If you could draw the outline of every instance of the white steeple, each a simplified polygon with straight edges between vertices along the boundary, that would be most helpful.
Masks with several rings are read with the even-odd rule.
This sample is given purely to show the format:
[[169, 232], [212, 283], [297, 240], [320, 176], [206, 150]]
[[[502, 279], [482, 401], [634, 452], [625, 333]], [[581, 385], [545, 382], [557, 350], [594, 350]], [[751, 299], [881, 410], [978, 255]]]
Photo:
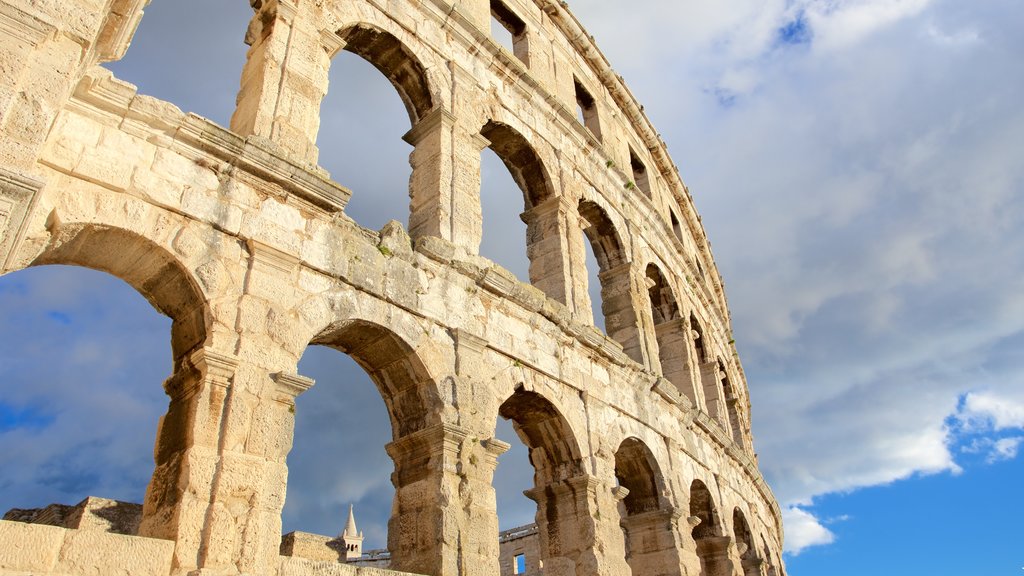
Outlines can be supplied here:
[[346, 554], [346, 559], [352, 559], [362, 556], [362, 551], [363, 533], [357, 530], [354, 515], [353, 505], [350, 504], [348, 519], [346, 526], [341, 536], [341, 538], [345, 546]]

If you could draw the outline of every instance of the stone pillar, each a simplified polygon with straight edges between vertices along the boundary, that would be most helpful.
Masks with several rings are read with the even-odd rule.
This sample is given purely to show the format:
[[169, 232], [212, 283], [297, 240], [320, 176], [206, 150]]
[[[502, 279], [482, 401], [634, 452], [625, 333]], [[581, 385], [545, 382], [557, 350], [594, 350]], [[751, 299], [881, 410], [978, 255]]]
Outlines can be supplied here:
[[717, 362], [712, 361], [700, 364], [700, 374], [703, 390], [706, 410], [708, 414], [719, 422], [728, 431], [725, 402], [722, 390], [721, 380], [724, 375], [721, 371]]
[[529, 272], [531, 284], [542, 291], [549, 297], [569, 306], [574, 306], [570, 300], [572, 281], [568, 255], [569, 251], [569, 232], [578, 230], [578, 225], [570, 225], [569, 217], [573, 215], [573, 222], [578, 221], [575, 211], [568, 200], [561, 197], [553, 197], [523, 213], [521, 217], [527, 225], [527, 252], [530, 262]]
[[396, 465], [392, 478], [396, 493], [388, 529], [388, 548], [392, 555], [391, 570], [440, 576], [491, 576], [498, 573], [498, 525], [492, 480], [498, 456], [510, 446], [495, 439], [481, 440], [469, 430], [449, 424], [440, 424], [408, 435], [389, 444], [386, 449]]
[[612, 488], [591, 475], [582, 475], [527, 490], [524, 494], [538, 504], [537, 521], [545, 576], [619, 576], [629, 571], [620, 546], [614, 544], [621, 541], [619, 526], [613, 523], [618, 516], [616, 505], [619, 498], [612, 493]]
[[571, 302], [567, 305], [579, 321], [587, 324], [596, 325], [593, 307], [589, 292], [589, 271], [586, 265], [586, 253], [585, 244], [590, 242], [583, 231], [592, 225], [579, 215], [578, 203], [570, 212], [570, 218], [577, 226], [568, 230], [566, 242], [570, 273], [570, 288]]
[[633, 575], [652, 574], [663, 576], [681, 576], [685, 574], [680, 555], [681, 541], [677, 527], [681, 512], [673, 509], [660, 509], [626, 516], [622, 520], [621, 525], [626, 534], [627, 542], [627, 560]]
[[320, 119], [320, 104], [327, 90], [330, 59], [345, 44], [336, 34], [321, 34], [318, 28], [317, 8], [310, 2], [299, 3], [295, 0], [263, 0], [257, 9], [246, 36], [246, 41], [251, 46], [243, 69], [236, 109], [230, 123], [231, 130], [243, 136], [258, 136], [268, 139], [281, 148], [285, 154], [297, 162], [312, 165], [318, 162], [316, 142]]
[[719, 537], [705, 537], [696, 539], [696, 550], [700, 560], [702, 576], [734, 576], [734, 563], [730, 553], [731, 549], [731, 538], [727, 536]]
[[[453, 203], [453, 186], [454, 170], [452, 153], [454, 136], [455, 117], [442, 108], [436, 108], [419, 121], [402, 139], [414, 147], [410, 157], [412, 172], [410, 180], [410, 196], [409, 235], [414, 239], [425, 236], [435, 236], [454, 243], [453, 219], [456, 208]], [[475, 179], [479, 190], [479, 150], [476, 158]]]
[[688, 398], [692, 403], [696, 404], [697, 398], [694, 382], [689, 369], [687, 356], [688, 342], [686, 338], [687, 323], [681, 319], [674, 319], [660, 324], [655, 327], [661, 371], [663, 376], [673, 384], [679, 392]]
[[645, 359], [645, 350], [642, 343], [636, 310], [637, 296], [633, 288], [631, 264], [627, 262], [599, 273], [602, 289], [602, 304], [605, 315], [606, 332], [609, 337], [622, 345], [624, 351], [630, 358], [644, 365]]
[[207, 515], [212, 502], [219, 457], [220, 440], [229, 392], [238, 360], [207, 349], [198, 349], [189, 356], [191, 367], [181, 369], [165, 382], [165, 390], [171, 399], [167, 414], [161, 418], [156, 439], [154, 476], [147, 488], [139, 533], [143, 536], [176, 541], [173, 564], [176, 573], [186, 573], [199, 567], [203, 553], [203, 541], [209, 537], [207, 530]]

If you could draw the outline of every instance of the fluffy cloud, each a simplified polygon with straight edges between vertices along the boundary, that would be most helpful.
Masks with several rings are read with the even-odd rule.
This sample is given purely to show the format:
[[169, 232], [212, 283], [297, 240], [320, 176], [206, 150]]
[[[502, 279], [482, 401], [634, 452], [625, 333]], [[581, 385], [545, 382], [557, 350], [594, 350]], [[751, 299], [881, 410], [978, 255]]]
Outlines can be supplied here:
[[783, 509], [782, 514], [786, 531], [785, 552], [796, 555], [808, 547], [820, 545], [831, 544], [835, 538], [834, 534], [830, 531], [816, 518], [811, 514], [797, 507], [788, 507]]

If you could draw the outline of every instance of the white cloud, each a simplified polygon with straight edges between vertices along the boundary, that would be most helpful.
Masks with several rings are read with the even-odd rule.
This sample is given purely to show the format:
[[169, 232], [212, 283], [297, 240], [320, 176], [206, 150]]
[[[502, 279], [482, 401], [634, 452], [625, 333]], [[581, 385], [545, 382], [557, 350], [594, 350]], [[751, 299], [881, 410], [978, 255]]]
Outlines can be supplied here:
[[1017, 457], [1019, 447], [1024, 441], [1024, 437], [1013, 437], [1000, 439], [995, 442], [991, 453], [988, 458], [988, 462], [992, 463], [1005, 460], [1011, 460]]
[[968, 424], [974, 427], [990, 427], [996, 430], [1001, 430], [1009, 428], [1024, 428], [1024, 398], [1018, 399], [989, 390], [980, 392], [971, 392], [966, 396], [960, 418]]
[[806, 5], [806, 16], [815, 33], [816, 42], [828, 49], [844, 48], [859, 41], [877, 30], [909, 17], [917, 15], [929, 5], [930, 0], [807, 0]]
[[835, 535], [830, 531], [816, 518], [810, 513], [798, 507], [787, 507], [782, 510], [783, 521], [786, 528], [785, 552], [795, 555], [799, 554], [805, 549], [809, 547], [830, 544], [835, 540]]

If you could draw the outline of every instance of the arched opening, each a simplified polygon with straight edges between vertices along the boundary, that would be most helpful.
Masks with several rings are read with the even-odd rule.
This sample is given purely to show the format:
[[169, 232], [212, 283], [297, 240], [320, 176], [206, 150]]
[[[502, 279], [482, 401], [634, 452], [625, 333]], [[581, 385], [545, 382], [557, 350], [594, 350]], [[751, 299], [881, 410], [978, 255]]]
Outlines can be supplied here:
[[663, 376], [676, 387], [678, 391], [689, 399], [691, 403], [696, 403], [697, 399], [687, 363], [685, 332], [686, 328], [672, 290], [660, 269], [651, 263], [646, 269], [645, 277], [657, 345], [657, 352]]
[[343, 47], [331, 60], [326, 94], [320, 104], [320, 124], [317, 137], [320, 164], [353, 193], [344, 211], [362, 226], [379, 231], [392, 218], [409, 227], [410, 214], [415, 210], [410, 201], [416, 183], [413, 172], [416, 154], [408, 148], [418, 144], [405, 136], [432, 110], [433, 102], [423, 67], [409, 49], [390, 33], [368, 25], [361, 24], [338, 31], [337, 35]]
[[761, 568], [762, 560], [758, 557], [757, 552], [749, 526], [742, 512], [739, 508], [734, 508], [733, 517], [734, 538], [741, 561], [741, 565], [744, 576], [761, 576]]
[[[382, 396], [367, 374], [352, 357], [326, 346], [315, 345], [307, 348], [298, 365], [298, 373], [313, 379], [317, 383], [296, 399], [293, 447], [287, 457], [288, 475], [287, 496], [282, 514], [282, 551], [287, 555], [310, 555], [310, 543], [318, 543], [317, 549], [323, 554], [318, 559], [382, 566], [390, 561], [387, 551], [387, 527], [395, 492], [389, 478], [394, 466], [385, 449], [392, 436], [391, 421]], [[357, 528], [356, 542], [346, 537], [347, 516], [351, 505]]]
[[778, 576], [778, 571], [776, 567], [776, 562], [773, 560], [773, 556], [770, 548], [763, 535], [762, 536], [763, 556], [763, 560], [765, 564], [765, 576]]
[[[118, 78], [135, 84], [140, 92], [171, 102], [183, 110], [193, 112], [226, 126], [235, 107], [235, 99], [242, 68], [246, 61], [246, 30], [253, 13], [246, 2], [225, 2], [211, 3], [206, 0], [153, 1], [144, 8], [144, 15], [123, 59], [102, 64]], [[225, 69], [233, 72], [224, 75]]]
[[548, 573], [582, 574], [593, 553], [593, 540], [584, 535], [593, 532], [587, 495], [590, 478], [584, 474], [580, 452], [569, 424], [552, 403], [539, 394], [519, 388], [498, 408], [501, 417], [512, 422], [516, 434], [528, 448], [530, 461], [534, 469], [533, 487], [525, 495], [537, 504], [536, 520], [540, 557], [537, 567]]
[[[369, 565], [381, 566], [381, 560], [392, 569], [416, 573], [431, 573], [437, 567], [440, 551], [435, 539], [441, 528], [441, 504], [423, 495], [436, 493], [437, 480], [427, 465], [435, 440], [428, 431], [440, 422], [436, 385], [413, 348], [389, 329], [369, 321], [349, 320], [334, 324], [315, 337], [310, 343], [333, 349], [347, 355], [364, 372], [362, 377], [348, 366], [344, 374], [331, 375], [330, 380], [368, 377], [376, 387], [388, 417], [392, 440], [385, 448], [394, 465], [390, 478], [394, 491], [387, 528], [387, 554], [368, 560]], [[313, 551], [293, 544], [289, 550], [287, 538], [282, 549], [288, 554], [319, 560], [343, 561], [348, 548], [344, 539], [321, 535]], [[378, 501], [390, 492], [379, 480], [357, 473], [335, 481], [353, 480], [362, 483], [372, 500]], [[345, 426], [349, 433], [357, 435], [349, 445], [361, 451], [374, 449], [360, 442], [374, 436], [366, 430], [359, 430], [346, 421]], [[318, 510], [341, 531], [345, 511], [337, 510], [337, 502], [330, 502], [327, 510]], [[296, 403], [296, 420], [322, 415], [323, 410], [311, 410], [304, 415], [302, 403]], [[349, 466], [359, 462], [348, 454], [334, 454]], [[357, 403], [363, 391], [334, 402]], [[381, 422], [366, 422], [373, 430], [382, 431]], [[327, 418], [341, 419], [341, 414], [328, 411]], [[376, 513], [367, 509], [366, 516], [371, 522]], [[300, 456], [307, 448], [301, 447], [295, 450]], [[370, 531], [379, 533], [383, 530], [377, 525]], [[306, 425], [300, 422], [295, 427], [301, 431]], [[294, 522], [308, 522], [302, 518], [295, 518]], [[292, 543], [300, 539], [293, 536]]]
[[743, 437], [743, 427], [742, 422], [739, 416], [738, 407], [739, 400], [736, 394], [723, 361], [719, 358], [718, 363], [718, 369], [721, 376], [722, 390], [727, 417], [727, 426], [735, 443], [741, 446], [744, 444]]
[[721, 524], [712, 496], [706, 485], [701, 480], [695, 480], [691, 483], [690, 492], [690, 515], [689, 520], [692, 527], [691, 534], [694, 540], [701, 567], [701, 576], [732, 576], [732, 562], [728, 556], [728, 550], [731, 539], [727, 536], [722, 535]]
[[[561, 205], [553, 192], [550, 178], [538, 154], [524, 136], [508, 125], [491, 120], [486, 123], [479, 133], [488, 142], [488, 146], [501, 161], [522, 193], [523, 211], [520, 217], [526, 224], [525, 238], [526, 256], [529, 262], [529, 282], [548, 295], [564, 303], [566, 282], [561, 242], [564, 231], [564, 215], [560, 214]], [[481, 255], [491, 256], [482, 249], [488, 247], [487, 252], [498, 246], [490, 236], [511, 229], [507, 226], [493, 226], [490, 220], [484, 220]], [[508, 246], [517, 244], [499, 236], [496, 240], [509, 250]], [[481, 199], [491, 193], [481, 189]], [[508, 218], [515, 212], [510, 211], [503, 217]], [[511, 257], [498, 255], [507, 260]]]
[[42, 522], [77, 529], [83, 519], [93, 526], [105, 521], [105, 531], [126, 534], [137, 534], [146, 486], [154, 472], [153, 449], [158, 420], [167, 408], [167, 397], [160, 384], [171, 374], [170, 319], [160, 314], [131, 286], [112, 275], [76, 266], [48, 265], [0, 275], [0, 470], [0, 518], [33, 523]]
[[606, 333], [614, 340], [622, 345], [624, 351], [629, 357], [638, 362], [643, 361], [636, 315], [633, 305], [630, 266], [617, 231], [607, 214], [599, 205], [592, 201], [584, 200], [578, 204], [578, 212], [584, 223], [583, 233], [594, 254], [599, 270], [597, 275], [600, 285], [600, 302]]
[[693, 351], [704, 399], [704, 409], [708, 414], [721, 422], [722, 418], [718, 415], [723, 411], [721, 405], [724, 401], [721, 394], [720, 379], [718, 365], [711, 357], [702, 326], [692, 313], [690, 319], [690, 333], [693, 343]]
[[[140, 518], [136, 514], [132, 531], [144, 536], [178, 540], [195, 527], [180, 524], [183, 515], [204, 511], [209, 504], [210, 494], [202, 489], [211, 478], [200, 478], [201, 474], [183, 474], [186, 456], [196, 443], [196, 405], [203, 402], [217, 407], [223, 400], [222, 392], [209, 385], [202, 362], [208, 356], [202, 346], [206, 338], [207, 310], [202, 292], [180, 263], [161, 247], [134, 233], [99, 225], [62, 224], [54, 232], [49, 244], [31, 265], [68, 264], [106, 272], [124, 281], [140, 294], [160, 313], [170, 318], [171, 374], [162, 387], [171, 400], [163, 417], [150, 423], [156, 430], [155, 451], [145, 450], [155, 461], [143, 504]], [[123, 382], [145, 373], [160, 378], [147, 367], [135, 372], [130, 366], [116, 364], [117, 357], [128, 363], [119, 350], [106, 350], [93, 343], [87, 348], [103, 361], [112, 363], [110, 378]], [[131, 420], [127, 415], [123, 418], [112, 417], [110, 422], [95, 422], [76, 432], [82, 438], [113, 423]], [[89, 456], [78, 452], [62, 454], [72, 465]], [[75, 317], [50, 310], [59, 322], [75, 323]], [[59, 474], [52, 479], [59, 482], [73, 482], [76, 472]], [[146, 411], [145, 405], [124, 402], [123, 409]], [[136, 361], [133, 342], [124, 344], [132, 363]], [[74, 382], [76, 390], [97, 392], [79, 380]], [[74, 290], [75, 282], [68, 282], [58, 287], [63, 290]], [[139, 350], [139, 359], [155, 353]], [[146, 339], [139, 336], [138, 342], [146, 346]], [[86, 324], [99, 324], [96, 318]], [[92, 312], [103, 311], [101, 305]], [[166, 351], [164, 339], [161, 348]]]
[[628, 491], [619, 506], [621, 519], [620, 524], [623, 530], [625, 539], [626, 560], [633, 575], [656, 574], [663, 575], [680, 574], [680, 560], [672, 528], [672, 511], [662, 504], [660, 484], [660, 472], [653, 455], [644, 443], [635, 438], [627, 438], [620, 446], [615, 455], [615, 475], [620, 487]]

